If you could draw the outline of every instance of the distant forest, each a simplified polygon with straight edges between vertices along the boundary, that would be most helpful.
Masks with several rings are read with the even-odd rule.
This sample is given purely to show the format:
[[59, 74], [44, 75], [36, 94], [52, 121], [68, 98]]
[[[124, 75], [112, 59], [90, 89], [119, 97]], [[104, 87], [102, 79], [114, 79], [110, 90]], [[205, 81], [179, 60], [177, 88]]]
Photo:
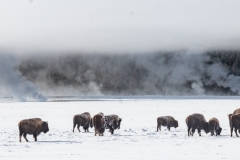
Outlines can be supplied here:
[[81, 94], [92, 94], [91, 89], [87, 89], [93, 84], [98, 89], [100, 93], [107, 95], [196, 95], [200, 94], [211, 95], [239, 95], [239, 91], [232, 85], [227, 83], [230, 74], [232, 79], [233, 78], [240, 76], [240, 51], [210, 51], [203, 54], [171, 53], [161, 53], [133, 55], [131, 54], [122, 55], [88, 54], [73, 54], [69, 55], [65, 54], [56, 56], [42, 56], [25, 58], [19, 65], [19, 71], [23, 77], [39, 86], [43, 86], [47, 89], [70, 86], [77, 89]]

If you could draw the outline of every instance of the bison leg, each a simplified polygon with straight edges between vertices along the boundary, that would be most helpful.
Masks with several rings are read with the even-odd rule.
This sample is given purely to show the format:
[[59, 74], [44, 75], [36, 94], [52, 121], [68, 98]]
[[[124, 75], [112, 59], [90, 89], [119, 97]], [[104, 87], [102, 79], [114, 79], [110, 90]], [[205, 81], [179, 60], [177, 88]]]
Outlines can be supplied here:
[[80, 126], [81, 125], [77, 124], [77, 129], [80, 131], [78, 132], [82, 132], [80, 130]]
[[191, 133], [192, 137], [195, 132], [195, 129], [192, 128], [192, 132], [191, 130], [192, 134]]
[[33, 136], [35, 140], [36, 142], [37, 140], [37, 134], [35, 133], [34, 132]]
[[237, 132], [237, 128], [235, 128], [235, 132], [237, 137], [239, 137]]
[[187, 133], [188, 131], [188, 136], [190, 136], [190, 127], [188, 127]]
[[230, 128], [231, 136], [232, 138], [233, 127]]
[[158, 124], [157, 127], [157, 131], [160, 130], [161, 132], [161, 125]]
[[73, 133], [75, 128], [76, 127], [76, 123], [73, 123]]
[[198, 132], [199, 136], [201, 136], [201, 129], [199, 127]]
[[95, 137], [97, 134], [97, 132], [95, 128]]
[[211, 130], [211, 136], [215, 135], [214, 134], [214, 130]]
[[21, 138], [23, 134], [24, 133], [19, 133], [19, 142], [21, 142]]
[[111, 129], [111, 134], [114, 134], [114, 129]]
[[26, 136], [28, 134], [24, 133], [23, 135], [24, 139], [28, 142], [28, 140]]
[[217, 129], [215, 131], [217, 137], [219, 130], [220, 129]]
[[170, 132], [170, 126], [167, 127]]

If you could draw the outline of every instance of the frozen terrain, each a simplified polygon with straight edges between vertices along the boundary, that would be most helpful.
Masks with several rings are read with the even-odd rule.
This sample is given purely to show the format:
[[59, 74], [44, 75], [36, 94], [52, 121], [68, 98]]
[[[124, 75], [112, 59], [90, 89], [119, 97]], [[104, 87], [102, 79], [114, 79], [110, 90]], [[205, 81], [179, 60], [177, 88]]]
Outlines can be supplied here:
[[[133, 99], [113, 99], [109, 98], [105, 99], [100, 99], [90, 98], [88, 99], [78, 98], [82, 101], [75, 100], [70, 102], [68, 98], [53, 98], [46, 102], [13, 102], [10, 100], [2, 100], [0, 104], [0, 159], [16, 159], [20, 158], [31, 159], [90, 159], [154, 159], [239, 159], [238, 148], [240, 139], [235, 136], [231, 139], [230, 135], [229, 124], [227, 115], [239, 107], [240, 99], [237, 97], [230, 97], [192, 98], [180, 98], [176, 97], [172, 98], [157, 98], [147, 99], [149, 98], [140, 99], [137, 97]], [[107, 130], [103, 137], [95, 136], [91, 127], [89, 133], [84, 133], [82, 128], [80, 134], [75, 127], [75, 132], [72, 132], [72, 119], [75, 114], [82, 113], [86, 111], [90, 112], [92, 116], [102, 111], [105, 115], [112, 114], [117, 114], [123, 119], [120, 130], [116, 130], [113, 136]], [[220, 137], [206, 135], [203, 131], [200, 138], [196, 132], [193, 137], [187, 137], [187, 128], [185, 122], [185, 118], [192, 113], [202, 113], [208, 121], [212, 117], [218, 118], [223, 129]], [[28, 135], [28, 144], [22, 137], [22, 142], [19, 144], [18, 133], [18, 125], [19, 120], [38, 117], [48, 122], [50, 131], [46, 134], [42, 133], [38, 136], [38, 142], [34, 142], [32, 135]], [[170, 132], [165, 128], [162, 127], [162, 131], [156, 133], [156, 120], [158, 116], [170, 115], [179, 121], [179, 128], [171, 128]]]

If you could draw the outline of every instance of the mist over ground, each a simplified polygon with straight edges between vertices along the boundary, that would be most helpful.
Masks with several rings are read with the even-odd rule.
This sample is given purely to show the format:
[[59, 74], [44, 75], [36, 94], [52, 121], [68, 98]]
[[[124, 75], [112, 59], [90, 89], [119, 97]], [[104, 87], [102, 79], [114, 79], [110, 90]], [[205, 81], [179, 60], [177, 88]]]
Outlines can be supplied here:
[[228, 52], [224, 51], [220, 52], [214, 52], [194, 53], [187, 51], [175, 52], [140, 54], [117, 54], [113, 55], [105, 54], [68, 54], [49, 56], [32, 56], [24, 57], [18, 67], [19, 73], [29, 81], [36, 85], [40, 93], [51, 96], [58, 95], [146, 95], [239, 95], [240, 87], [240, 79], [239, 75], [240, 61], [240, 52], [236, 51]]

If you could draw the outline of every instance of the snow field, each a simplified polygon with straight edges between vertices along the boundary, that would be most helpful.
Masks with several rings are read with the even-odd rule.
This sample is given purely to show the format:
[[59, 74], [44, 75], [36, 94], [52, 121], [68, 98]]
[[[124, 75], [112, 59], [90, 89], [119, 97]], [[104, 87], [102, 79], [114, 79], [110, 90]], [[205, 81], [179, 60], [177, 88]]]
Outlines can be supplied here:
[[[234, 137], [230, 137], [230, 129], [227, 115], [237, 109], [240, 100], [234, 99], [192, 99], [142, 100], [139, 99], [135, 100], [96, 101], [58, 102], [26, 102], [0, 103], [0, 159], [17, 159], [21, 158], [36, 159], [66, 159], [70, 158], [93, 159], [107, 159], [111, 158], [116, 159], [192, 159], [211, 159], [233, 159], [238, 158], [237, 150], [240, 139], [236, 137], [234, 132]], [[90, 128], [90, 133], [84, 133], [82, 126], [80, 134], [75, 127], [75, 132], [72, 132], [73, 125], [72, 121], [74, 115], [88, 111], [92, 116], [102, 111], [105, 115], [112, 114], [116, 114], [123, 119], [120, 130], [116, 130], [112, 136], [107, 129], [103, 137], [95, 136], [93, 128]], [[193, 137], [187, 137], [187, 127], [185, 123], [185, 118], [189, 115], [195, 113], [202, 113], [207, 121], [213, 117], [218, 118], [220, 125], [223, 129], [220, 137], [206, 135], [203, 130], [200, 138], [196, 132]], [[18, 122], [23, 119], [33, 118], [38, 117], [45, 121], [48, 121], [50, 130], [47, 134], [41, 133], [38, 137], [38, 142], [34, 142], [33, 135], [27, 135], [29, 142], [28, 144], [22, 136], [22, 142], [19, 144], [18, 127]], [[171, 115], [180, 123], [178, 128], [171, 128], [170, 133], [166, 127], [162, 127], [162, 131], [156, 133], [157, 127], [157, 117]]]

